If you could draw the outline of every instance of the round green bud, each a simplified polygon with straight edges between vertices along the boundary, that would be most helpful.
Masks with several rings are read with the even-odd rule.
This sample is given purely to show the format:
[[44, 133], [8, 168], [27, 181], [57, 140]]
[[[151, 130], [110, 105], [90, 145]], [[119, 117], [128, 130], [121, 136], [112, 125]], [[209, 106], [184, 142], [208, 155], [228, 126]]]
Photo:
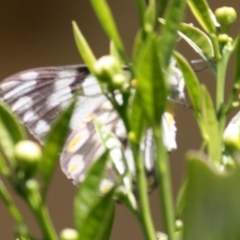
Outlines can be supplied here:
[[[26, 226], [21, 224], [19, 226], [18, 224], [14, 231], [17, 236], [27, 236], [28, 234], [28, 230]], [[23, 239], [25, 239], [24, 237]]]
[[168, 238], [166, 234], [162, 232], [156, 232], [156, 239], [159, 240], [168, 240]]
[[226, 43], [231, 42], [234, 40], [226, 34], [219, 34], [218, 37], [218, 41], [221, 43]]
[[118, 73], [114, 75], [112, 79], [112, 82], [113, 84], [117, 89], [124, 90], [124, 86], [127, 81], [127, 80], [124, 74], [123, 74]]
[[178, 219], [175, 221], [175, 227], [176, 231], [179, 231], [183, 229], [183, 224], [182, 220]]
[[40, 188], [38, 181], [34, 179], [31, 179], [27, 181], [26, 184], [26, 188], [31, 192], [39, 192], [39, 188]]
[[20, 178], [24, 178], [27, 179], [33, 176], [36, 172], [38, 168], [38, 166], [42, 158], [42, 152], [40, 146], [36, 143], [29, 140], [19, 141], [15, 146], [14, 150], [16, 161], [16, 166], [17, 174]]
[[60, 233], [60, 239], [63, 240], [78, 240], [79, 238], [78, 232], [74, 229], [68, 228], [67, 229], [63, 229]]
[[100, 58], [99, 58], [95, 64], [94, 69], [96, 75], [100, 81], [105, 82], [112, 82], [112, 79], [116, 73], [121, 73], [122, 70], [119, 64], [116, 59], [112, 56], [111, 55], [107, 55]]
[[235, 169], [236, 165], [236, 162], [230, 157], [229, 157], [225, 160], [224, 165], [225, 170], [231, 170]]
[[230, 7], [229, 7], [223, 6], [225, 7], [217, 8], [215, 11], [215, 15], [218, 22], [222, 25], [227, 25], [227, 26], [233, 23], [237, 18], [237, 14], [234, 8]]
[[128, 140], [131, 142], [137, 142], [136, 135], [133, 131], [130, 131], [128, 134]]
[[228, 134], [226, 135], [225, 133], [224, 140], [225, 148], [227, 152], [231, 154], [232, 153], [236, 151], [240, 151], [240, 135], [238, 131], [234, 131], [232, 132], [230, 133], [232, 134]]

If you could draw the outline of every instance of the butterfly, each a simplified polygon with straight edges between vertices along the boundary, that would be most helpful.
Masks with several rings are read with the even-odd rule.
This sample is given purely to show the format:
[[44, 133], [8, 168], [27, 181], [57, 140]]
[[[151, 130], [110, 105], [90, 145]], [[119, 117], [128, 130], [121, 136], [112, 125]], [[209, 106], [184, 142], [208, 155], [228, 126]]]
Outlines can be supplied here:
[[[46, 136], [49, 131], [54, 120], [62, 110], [66, 108], [72, 100], [76, 92], [80, 92], [77, 101], [75, 109], [71, 119], [69, 135], [60, 154], [60, 162], [61, 168], [65, 175], [77, 185], [84, 180], [86, 172], [91, 164], [103, 153], [104, 147], [101, 142], [95, 128], [93, 116], [95, 116], [115, 135], [117, 140], [114, 144], [119, 145], [127, 142], [126, 131], [123, 123], [107, 98], [102, 92], [101, 88], [97, 80], [89, 71], [85, 65], [71, 65], [69, 66], [46, 67], [27, 70], [16, 74], [5, 79], [0, 85], [0, 99], [5, 102], [38, 141], [43, 144]], [[148, 177], [150, 188], [156, 185], [156, 180], [154, 166], [154, 147], [151, 130], [147, 130], [141, 146], [146, 173]], [[163, 139], [168, 152], [176, 148], [176, 143], [175, 139], [176, 133], [175, 121], [173, 115], [173, 111], [171, 107], [164, 114], [162, 119], [163, 133]], [[184, 82], [182, 74], [173, 62], [170, 67], [169, 83], [171, 89], [169, 97], [170, 101], [178, 100], [184, 98]], [[123, 147], [124, 153], [117, 152], [117, 148], [112, 147], [115, 152], [113, 158], [118, 158], [121, 153], [125, 155], [128, 167], [134, 175], [134, 162], [130, 152], [126, 144]], [[106, 189], [108, 186], [113, 184], [115, 174], [112, 166], [108, 166], [106, 175], [101, 184], [101, 189]], [[124, 168], [120, 158], [118, 159], [116, 165], [118, 173], [123, 174]], [[129, 75], [128, 69], [123, 70]]]

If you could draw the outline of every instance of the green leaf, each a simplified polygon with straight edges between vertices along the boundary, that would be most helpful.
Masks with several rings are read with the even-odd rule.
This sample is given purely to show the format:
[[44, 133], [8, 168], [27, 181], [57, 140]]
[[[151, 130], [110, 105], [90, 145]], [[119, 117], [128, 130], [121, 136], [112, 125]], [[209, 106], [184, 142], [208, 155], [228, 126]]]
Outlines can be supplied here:
[[105, 170], [106, 163], [108, 159], [108, 152], [106, 151], [90, 168], [87, 174], [85, 179], [81, 185], [75, 198], [74, 203], [75, 223], [78, 230], [81, 233], [83, 225], [87, 216], [91, 212], [95, 205], [99, 200], [100, 196], [99, 189]]
[[143, 30], [139, 30], [136, 35], [134, 42], [134, 44], [132, 54], [132, 61], [135, 66], [135, 62], [137, 62], [139, 55], [140, 51], [141, 53], [142, 47], [144, 43], [143, 38], [144, 40], [144, 32]]
[[187, 180], [185, 180], [182, 185], [179, 191], [177, 196], [176, 207], [176, 219], [181, 219], [183, 211], [187, 203], [186, 200], [186, 194], [187, 184]]
[[143, 30], [144, 26], [144, 17], [146, 5], [146, 1], [144, 0], [137, 0], [137, 8], [140, 22], [140, 26]]
[[207, 130], [206, 132], [206, 127], [203, 122], [202, 113], [202, 104], [201, 87], [199, 83], [199, 81], [195, 73], [192, 68], [184, 57], [179, 53], [175, 51], [174, 56], [181, 71], [183, 75], [188, 93], [194, 110], [194, 114], [196, 119], [202, 136], [205, 141], [209, 141], [209, 136]]
[[208, 91], [205, 86], [202, 85], [202, 117], [205, 128], [208, 135], [207, 143], [208, 145], [208, 150], [209, 154], [213, 161], [215, 161], [219, 163], [221, 161], [222, 143], [222, 137], [220, 133], [219, 125], [217, 119], [216, 114], [211, 97]]
[[239, 36], [234, 40], [233, 45], [233, 50], [237, 51], [236, 52], [235, 66], [234, 83], [232, 86], [232, 87], [228, 101], [226, 109], [227, 114], [231, 109], [232, 109], [233, 105], [232, 103], [234, 102], [237, 96], [237, 94], [240, 88], [240, 70], [239, 66], [240, 62], [240, 36]]
[[75, 107], [76, 99], [64, 110], [61, 113], [57, 119], [54, 123], [51, 129], [46, 138], [46, 140], [43, 149], [43, 162], [41, 165], [41, 170], [43, 178], [43, 189], [45, 195], [46, 191], [46, 190], [48, 186], [48, 183], [57, 164], [59, 159], [59, 153], [60, 153], [62, 149], [68, 134], [71, 117]]
[[119, 54], [123, 59], [124, 62], [127, 63], [129, 62], [126, 59], [124, 47], [122, 43], [121, 39], [116, 26], [114, 19], [107, 3], [105, 0], [90, 0], [91, 3], [96, 15], [98, 18], [101, 24], [107, 35], [114, 43], [119, 52]]
[[129, 119], [131, 128], [131, 132], [132, 130], [134, 134], [134, 138], [133, 140], [138, 143], [140, 143], [142, 140], [143, 135], [146, 129], [147, 125], [146, 119], [144, 118], [144, 114], [143, 110], [141, 106], [141, 100], [138, 92], [136, 92], [136, 93], [129, 109]]
[[206, 157], [195, 152], [192, 152], [187, 155], [188, 162], [187, 171], [188, 186], [187, 184], [186, 202], [187, 202], [183, 215], [184, 228], [183, 239], [188, 240], [233, 240], [240, 239], [240, 230], [239, 226], [240, 218], [240, 193], [239, 189], [240, 175], [240, 167], [238, 164], [232, 172], [226, 173], [216, 169], [207, 159]]
[[[203, 58], [215, 74], [216, 72], [216, 67], [214, 63], [214, 62], [210, 59], [214, 57], [214, 52], [213, 45], [209, 37], [202, 31], [198, 28], [195, 27], [191, 24], [181, 23], [180, 29], [178, 32], [179, 36], [181, 36], [193, 49], [195, 51]], [[167, 22], [163, 19], [159, 19], [160, 23], [165, 24]]]
[[18, 142], [24, 139], [26, 139], [26, 133], [22, 126], [20, 124], [16, 117], [8, 110], [7, 106], [5, 106], [3, 102], [0, 102], [0, 117], [1, 115], [0, 122], [0, 146], [2, 150], [10, 160], [14, 161], [14, 145]]
[[99, 199], [98, 200], [86, 218], [83, 224], [82, 229], [80, 232], [80, 240], [108, 240], [110, 237], [112, 227], [113, 223], [114, 217], [115, 204], [112, 198], [113, 197], [114, 189], [113, 189], [109, 192], [103, 197]]
[[161, 56], [162, 63], [164, 68], [166, 69], [169, 64], [172, 53], [172, 51], [175, 46], [178, 35], [177, 31], [179, 30], [180, 24], [184, 16], [185, 10], [186, 1], [184, 0], [178, 1], [180, 0], [171, 0], [169, 4], [166, 15], [166, 20], [167, 24], [164, 25], [161, 32], [161, 37], [159, 49]]
[[96, 59], [91, 49], [83, 35], [79, 28], [78, 29], [77, 23], [73, 21], [72, 23], [74, 35], [75, 41], [78, 49], [84, 61], [92, 73], [94, 72], [94, 65], [96, 61]]
[[158, 1], [158, 5], [157, 16], [159, 17], [163, 17], [163, 15], [166, 9], [168, 2], [168, 0], [160, 0]]
[[188, 93], [192, 104], [194, 109], [195, 115], [198, 119], [198, 116], [201, 111], [201, 101], [200, 86], [199, 81], [195, 73], [192, 68], [189, 64], [187, 60], [179, 53], [175, 51], [174, 54], [174, 56], [181, 71], [183, 75]]
[[142, 47], [142, 51], [139, 54], [138, 60], [136, 63], [136, 69], [135, 69], [137, 81], [137, 90], [139, 94], [142, 108], [143, 108], [149, 123], [154, 124], [159, 124], [161, 116], [165, 108], [167, 96], [166, 86], [164, 76], [162, 72], [160, 61], [158, 53], [158, 43], [157, 38], [154, 33], [148, 35], [148, 39]]
[[121, 56], [120, 56], [118, 51], [116, 47], [114, 42], [112, 41], [110, 41], [110, 55], [114, 57], [116, 59], [117, 59], [120, 64], [123, 65], [124, 63], [121, 58]]
[[209, 37], [202, 31], [199, 28], [195, 27], [191, 24], [181, 23], [181, 27], [179, 31], [179, 35], [187, 42], [188, 42], [191, 47], [200, 55], [204, 58], [203, 59], [207, 61], [209, 58], [213, 58], [214, 56], [214, 51], [212, 43]]
[[194, 16], [195, 16], [199, 23], [208, 34], [215, 33], [216, 31], [214, 21], [211, 16], [211, 11], [206, 0], [187, 0], [187, 2]]
[[232, 108], [232, 104], [235, 100], [237, 96], [237, 94], [240, 88], [240, 71], [239, 67], [240, 61], [240, 36], [239, 36], [233, 41], [232, 45], [229, 46], [231, 47], [224, 47], [224, 55], [222, 61], [223, 66], [226, 68], [230, 57], [233, 52], [236, 51], [235, 58], [236, 56], [235, 63], [234, 84], [232, 86], [231, 92], [229, 97], [228, 102], [226, 109], [226, 112], [229, 112]]
[[156, 21], [157, 23], [156, 18], [156, 5], [155, 0], [149, 0], [149, 2], [147, 8], [145, 12], [144, 21], [144, 30], [147, 32], [151, 32], [155, 29]]
[[6, 172], [7, 168], [6, 162], [5, 161], [1, 152], [0, 153], [0, 173], [4, 173], [3, 174]]
[[240, 34], [234, 41], [233, 45], [235, 50], [236, 50], [236, 57], [235, 70], [234, 83], [238, 85], [239, 89], [240, 87], [240, 67], [239, 69], [240, 63]]

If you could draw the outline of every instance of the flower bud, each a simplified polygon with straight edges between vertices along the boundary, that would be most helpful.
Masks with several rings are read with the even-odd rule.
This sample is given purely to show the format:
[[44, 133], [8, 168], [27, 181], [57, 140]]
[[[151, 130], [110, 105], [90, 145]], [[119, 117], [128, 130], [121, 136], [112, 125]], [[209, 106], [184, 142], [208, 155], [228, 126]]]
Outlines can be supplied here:
[[20, 240], [25, 240], [26, 238], [22, 236], [29, 236], [28, 235], [28, 230], [26, 226], [22, 224], [21, 224], [17, 225], [17, 226], [15, 230], [14, 229], [15, 235], [20, 236], [22, 237], [17, 238]]
[[42, 158], [42, 154], [40, 146], [38, 144], [28, 140], [18, 142], [15, 146], [15, 149], [14, 149], [16, 161], [16, 168], [18, 176], [25, 179], [28, 179], [33, 176], [36, 172], [38, 168], [38, 166]]
[[39, 188], [40, 188], [38, 181], [34, 179], [31, 179], [27, 181], [26, 184], [26, 188], [27, 188], [29, 192], [36, 193], [34, 192], [39, 192]]
[[237, 18], [237, 14], [234, 8], [230, 7], [229, 7], [223, 6], [225, 7], [217, 8], [215, 11], [216, 18], [218, 22], [222, 25], [227, 25], [227, 26], [233, 23]]
[[99, 80], [107, 83], [112, 82], [112, 78], [118, 73], [121, 73], [122, 71], [120, 64], [117, 61], [113, 56], [109, 55], [105, 56], [104, 56], [97, 60], [94, 67], [95, 73]]
[[[223, 158], [223, 164], [224, 170], [229, 171], [235, 169], [236, 165], [236, 163], [231, 156], [226, 156], [226, 154]], [[235, 154], [234, 152], [233, 156], [233, 158]]]
[[133, 131], [130, 131], [128, 134], [128, 140], [131, 142], [135, 142], [136, 144], [137, 140], [136, 135]]
[[63, 229], [60, 234], [60, 239], [63, 240], [78, 240], [79, 238], [78, 232], [74, 229], [66, 228], [68, 229]]
[[182, 220], [178, 219], [175, 221], [175, 230], [178, 231], [182, 230], [183, 228], [183, 224]]
[[226, 43], [231, 42], [234, 40], [226, 34], [219, 34], [218, 37], [218, 41], [221, 43]]
[[232, 153], [236, 151], [240, 151], [240, 135], [238, 131], [235, 131], [237, 130], [233, 128], [231, 132], [229, 129], [231, 128], [228, 128], [228, 132], [227, 133], [229, 134], [224, 134], [224, 142], [226, 150], [228, 153]]
[[156, 239], [159, 240], [167, 240], [168, 238], [166, 234], [162, 232], [157, 232], [156, 235]]
[[117, 73], [119, 74], [116, 74], [113, 76], [112, 83], [116, 89], [124, 90], [124, 86], [127, 81], [127, 80], [124, 74]]

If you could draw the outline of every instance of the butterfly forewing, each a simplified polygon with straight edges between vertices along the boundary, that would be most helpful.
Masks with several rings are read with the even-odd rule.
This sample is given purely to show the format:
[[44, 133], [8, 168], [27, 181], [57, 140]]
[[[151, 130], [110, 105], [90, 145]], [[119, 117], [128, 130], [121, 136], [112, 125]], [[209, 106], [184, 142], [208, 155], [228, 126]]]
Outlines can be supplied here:
[[[101, 94], [101, 90], [95, 78], [91, 77], [87, 68], [83, 65], [74, 65], [72, 66], [40, 68], [25, 71], [14, 75], [4, 80], [0, 86], [0, 98], [10, 106], [13, 112], [17, 114], [23, 123], [36, 138], [41, 142], [43, 142], [44, 138], [49, 130], [52, 123], [61, 110], [63, 110], [71, 101], [74, 95], [77, 91], [80, 93], [75, 113], [78, 115], [78, 121], [79, 121], [96, 108], [98, 103], [105, 100], [105, 96]], [[75, 117], [73, 115], [72, 128], [74, 128], [74, 121]]]

